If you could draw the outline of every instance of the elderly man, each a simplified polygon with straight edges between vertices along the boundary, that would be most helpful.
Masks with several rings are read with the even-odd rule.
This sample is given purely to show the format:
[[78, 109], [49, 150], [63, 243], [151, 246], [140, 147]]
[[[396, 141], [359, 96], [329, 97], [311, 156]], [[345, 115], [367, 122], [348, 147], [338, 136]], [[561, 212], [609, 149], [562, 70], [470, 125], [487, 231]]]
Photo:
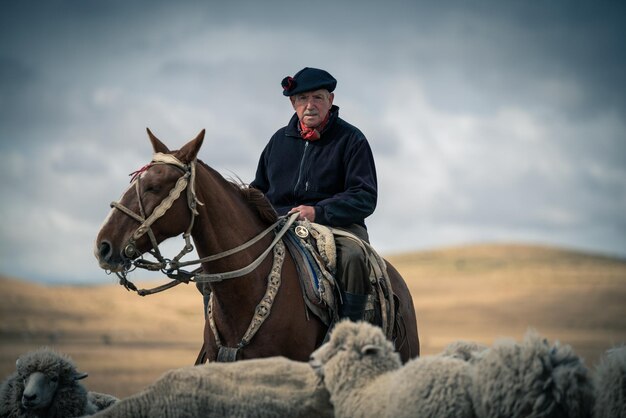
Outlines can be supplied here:
[[[339, 108], [333, 104], [337, 81], [327, 71], [306, 67], [291, 77], [282, 79], [283, 95], [288, 96], [295, 112], [288, 124], [273, 135], [260, 157], [255, 179], [250, 185], [264, 193], [280, 215], [296, 211], [300, 213], [299, 219], [344, 229], [368, 242], [368, 237], [364, 219], [373, 213], [377, 200], [377, 180], [373, 156], [366, 138], [361, 131], [339, 117]], [[342, 290], [340, 317], [356, 321], [362, 318], [370, 286], [369, 271], [362, 248], [349, 238], [337, 237], [337, 278]]]

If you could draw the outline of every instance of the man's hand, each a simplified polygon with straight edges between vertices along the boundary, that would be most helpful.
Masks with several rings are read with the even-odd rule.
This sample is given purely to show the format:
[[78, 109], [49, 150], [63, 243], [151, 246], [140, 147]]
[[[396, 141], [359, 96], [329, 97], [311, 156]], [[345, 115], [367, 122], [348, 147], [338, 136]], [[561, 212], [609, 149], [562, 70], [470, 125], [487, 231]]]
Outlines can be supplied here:
[[298, 212], [300, 213], [298, 220], [302, 220], [306, 219], [310, 221], [310, 222], [314, 222], [315, 216], [315, 211], [314, 207], [310, 206], [301, 205], [299, 206], [294, 208], [289, 211], [289, 213]]

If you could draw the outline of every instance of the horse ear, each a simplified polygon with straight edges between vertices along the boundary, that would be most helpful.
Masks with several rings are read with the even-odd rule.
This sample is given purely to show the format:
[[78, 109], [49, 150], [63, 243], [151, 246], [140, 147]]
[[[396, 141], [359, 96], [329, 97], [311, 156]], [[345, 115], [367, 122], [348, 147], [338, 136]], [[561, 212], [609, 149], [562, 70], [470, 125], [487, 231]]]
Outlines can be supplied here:
[[162, 143], [150, 130], [151, 129], [147, 128], [146, 127], [148, 135], [152, 144], [154, 152], [157, 153], [162, 153], [166, 154], [171, 152], [170, 151], [167, 146]]
[[178, 153], [179, 160], [185, 163], [189, 163], [196, 158], [203, 141], [205, 134], [205, 129], [203, 129], [194, 139], [183, 146]]

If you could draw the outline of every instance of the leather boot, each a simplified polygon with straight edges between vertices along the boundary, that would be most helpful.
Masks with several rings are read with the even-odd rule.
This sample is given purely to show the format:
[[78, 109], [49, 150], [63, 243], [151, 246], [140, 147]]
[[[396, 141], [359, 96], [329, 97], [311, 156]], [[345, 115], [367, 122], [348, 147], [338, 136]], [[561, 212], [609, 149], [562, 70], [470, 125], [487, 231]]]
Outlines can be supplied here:
[[363, 319], [367, 300], [367, 295], [363, 294], [356, 294], [348, 292], [342, 292], [342, 298], [343, 300], [340, 308], [339, 315], [340, 318], [347, 318], [354, 322], [356, 322]]
[[[353, 322], [356, 322], [363, 319], [367, 300], [367, 295], [350, 293], [351, 292], [341, 292], [342, 302], [339, 308], [339, 321], [346, 318]], [[336, 324], [334, 320], [330, 325], [322, 342], [325, 343], [329, 340], [331, 332]]]

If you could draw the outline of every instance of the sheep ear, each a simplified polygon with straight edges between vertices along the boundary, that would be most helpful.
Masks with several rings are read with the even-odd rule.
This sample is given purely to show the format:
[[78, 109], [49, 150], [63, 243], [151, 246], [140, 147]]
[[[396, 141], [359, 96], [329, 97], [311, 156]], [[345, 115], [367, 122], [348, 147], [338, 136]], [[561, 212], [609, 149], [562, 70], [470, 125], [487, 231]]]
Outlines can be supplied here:
[[74, 377], [74, 380], [81, 380], [87, 377], [88, 377], [88, 373], [76, 373]]
[[361, 354], [364, 356], [369, 355], [374, 355], [378, 354], [381, 350], [380, 346], [374, 345], [369, 344], [364, 346], [363, 346], [361, 350]]
[[19, 367], [20, 361], [19, 357], [16, 361], [16, 368]]

